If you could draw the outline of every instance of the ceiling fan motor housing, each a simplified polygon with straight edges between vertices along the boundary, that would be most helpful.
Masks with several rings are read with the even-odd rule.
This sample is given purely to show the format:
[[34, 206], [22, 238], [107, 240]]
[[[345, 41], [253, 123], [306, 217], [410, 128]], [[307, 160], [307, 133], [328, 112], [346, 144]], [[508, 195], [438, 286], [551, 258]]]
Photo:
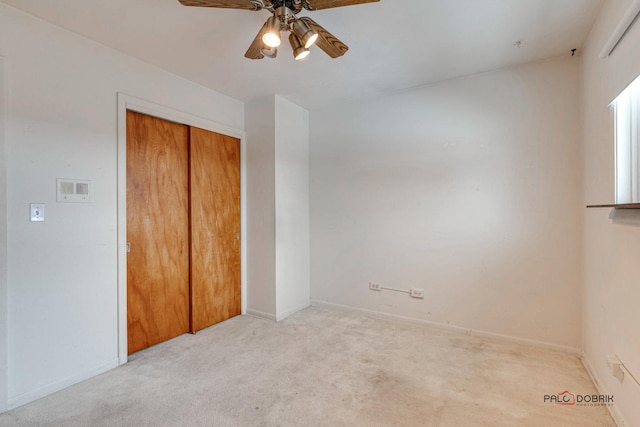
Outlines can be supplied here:
[[263, 2], [262, 0], [255, 0], [262, 2], [265, 8], [275, 11], [283, 7], [285, 7], [292, 11], [294, 15], [300, 12], [304, 8], [310, 10], [312, 10], [310, 6], [306, 0], [267, 0]]
[[296, 19], [295, 12], [289, 8], [285, 6], [281, 6], [274, 11], [280, 23], [281, 28], [284, 32], [290, 30], [290, 26]]

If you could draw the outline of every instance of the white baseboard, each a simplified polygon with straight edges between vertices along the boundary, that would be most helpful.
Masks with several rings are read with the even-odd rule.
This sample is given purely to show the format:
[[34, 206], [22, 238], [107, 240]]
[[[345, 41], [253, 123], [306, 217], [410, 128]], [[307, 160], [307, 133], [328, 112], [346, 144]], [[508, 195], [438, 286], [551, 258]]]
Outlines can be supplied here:
[[277, 321], [276, 315], [269, 313], [264, 312], [257, 310], [251, 309], [247, 309], [246, 312], [247, 315], [251, 315], [252, 316], [270, 320], [275, 321]]
[[308, 302], [296, 308], [282, 312], [283, 313], [277, 313], [276, 318], [277, 321], [281, 321], [297, 312], [298, 312], [307, 308], [310, 306], [310, 302]]
[[578, 357], [582, 356], [582, 351], [578, 348], [540, 341], [484, 331], [477, 330], [435, 322], [426, 320], [383, 312], [349, 306], [317, 300], [311, 300], [311, 305], [315, 307], [334, 308], [356, 312], [368, 315], [372, 317], [403, 322], [408, 323], [422, 325], [459, 332], [464, 334], [493, 339], [504, 342], [514, 343], [527, 345], [559, 352], [572, 355]]
[[[607, 391], [596, 372], [593, 368], [593, 366], [586, 354], [583, 351], [581, 358], [582, 363], [589, 375], [597, 390], [599, 394], [606, 395], [612, 394]], [[618, 427], [627, 427], [628, 425], [625, 420], [619, 409], [616, 405], [611, 406], [606, 406]]]
[[266, 319], [278, 322], [310, 306], [309, 302], [293, 309], [287, 310], [283, 312], [275, 314], [268, 313], [257, 310], [251, 309], [246, 309], [246, 314], [249, 315]]
[[103, 373], [119, 366], [117, 358], [103, 365], [80, 374], [69, 377], [63, 380], [14, 397], [9, 396], [8, 406], [9, 410], [13, 409], [41, 398], [88, 379]]

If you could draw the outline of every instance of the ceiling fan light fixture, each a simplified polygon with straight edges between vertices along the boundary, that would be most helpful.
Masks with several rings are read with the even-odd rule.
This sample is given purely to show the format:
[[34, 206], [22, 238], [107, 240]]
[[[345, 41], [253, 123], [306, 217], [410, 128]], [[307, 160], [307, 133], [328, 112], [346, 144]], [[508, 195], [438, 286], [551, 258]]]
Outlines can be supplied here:
[[297, 19], [292, 26], [292, 31], [304, 45], [304, 47], [308, 49], [310, 47], [315, 43], [319, 35], [312, 29], [303, 20]]
[[290, 44], [293, 50], [293, 53], [295, 60], [303, 60], [309, 55], [310, 51], [305, 47], [303, 45], [300, 39], [292, 32], [289, 37]]
[[265, 45], [260, 51], [265, 57], [272, 58], [276, 58], [278, 51], [279, 50], [275, 47], [270, 47]]
[[315, 45], [333, 59], [343, 56], [350, 48], [312, 19], [306, 16], [298, 18], [298, 14], [304, 9], [309, 11], [321, 10], [368, 3], [376, 3], [382, 0], [177, 0], [185, 6], [236, 9], [253, 11], [264, 10], [270, 12], [270, 17], [263, 25], [254, 38], [244, 55], [247, 59], [256, 60], [262, 59], [266, 56], [275, 57], [277, 48], [282, 44], [282, 32], [289, 32], [295, 35], [297, 41], [294, 45], [295, 58], [299, 60], [307, 56], [309, 47]]
[[274, 48], [278, 47], [281, 43], [280, 32], [280, 27], [277, 20], [276, 16], [272, 16], [267, 20], [266, 27], [267, 27], [266, 31], [262, 37], [262, 41], [266, 46]]

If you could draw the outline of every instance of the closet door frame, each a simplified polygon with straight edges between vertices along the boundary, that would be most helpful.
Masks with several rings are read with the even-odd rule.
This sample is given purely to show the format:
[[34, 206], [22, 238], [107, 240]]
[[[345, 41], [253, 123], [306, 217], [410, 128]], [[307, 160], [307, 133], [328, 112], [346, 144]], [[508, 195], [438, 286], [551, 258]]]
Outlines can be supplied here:
[[245, 131], [227, 126], [175, 109], [118, 92], [117, 123], [118, 127], [117, 136], [117, 287], [118, 313], [117, 318], [118, 365], [124, 365], [128, 359], [127, 336], [127, 255], [126, 240], [127, 236], [126, 183], [126, 111], [129, 110], [174, 122], [203, 129], [236, 138], [240, 140], [240, 178], [241, 250], [241, 313], [246, 315], [246, 295], [247, 291], [246, 276], [246, 170], [246, 154]]

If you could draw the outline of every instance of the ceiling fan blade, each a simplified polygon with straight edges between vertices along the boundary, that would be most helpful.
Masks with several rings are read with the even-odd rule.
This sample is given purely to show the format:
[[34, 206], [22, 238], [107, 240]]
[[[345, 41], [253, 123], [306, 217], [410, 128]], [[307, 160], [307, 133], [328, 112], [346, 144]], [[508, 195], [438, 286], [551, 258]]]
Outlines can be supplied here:
[[268, 23], [265, 23], [256, 36], [252, 43], [249, 47], [245, 54], [245, 57], [251, 59], [263, 59], [264, 57], [261, 51], [263, 44], [262, 38], [268, 27]]
[[309, 10], [319, 10], [331, 8], [361, 4], [374, 2], [378, 2], [381, 0], [308, 0], [305, 2], [309, 5]]
[[187, 6], [209, 7], [220, 8], [245, 9], [248, 10], [257, 10], [258, 8], [249, 0], [178, 0], [182, 5]]
[[343, 43], [325, 29], [310, 18], [305, 17], [300, 18], [312, 29], [318, 34], [318, 38], [315, 44], [328, 55], [333, 58], [339, 57], [345, 54], [349, 48]]

